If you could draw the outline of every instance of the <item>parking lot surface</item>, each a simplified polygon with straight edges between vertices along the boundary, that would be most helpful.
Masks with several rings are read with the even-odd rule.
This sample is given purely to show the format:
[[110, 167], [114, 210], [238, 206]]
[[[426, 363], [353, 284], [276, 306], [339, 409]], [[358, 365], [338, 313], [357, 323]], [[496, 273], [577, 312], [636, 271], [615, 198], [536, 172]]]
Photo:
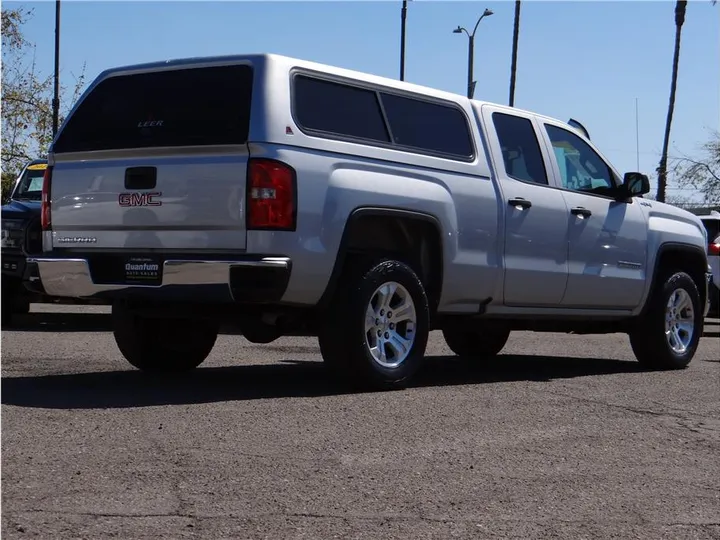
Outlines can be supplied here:
[[382, 538], [563, 538], [719, 539], [720, 527], [720, 326], [711, 326], [688, 370], [677, 372], [647, 372], [638, 368], [625, 335], [589, 336], [515, 333], [501, 356], [488, 364], [466, 365], [453, 358], [438, 333], [429, 342], [427, 366], [411, 389], [382, 393], [345, 393], [325, 373], [314, 338], [286, 338], [257, 347], [234, 335], [222, 335], [208, 361], [190, 375], [168, 379], [148, 378], [130, 367], [116, 349], [103, 308], [33, 307], [37, 310], [15, 329], [2, 331], [2, 538], [265, 538], [269, 539]]

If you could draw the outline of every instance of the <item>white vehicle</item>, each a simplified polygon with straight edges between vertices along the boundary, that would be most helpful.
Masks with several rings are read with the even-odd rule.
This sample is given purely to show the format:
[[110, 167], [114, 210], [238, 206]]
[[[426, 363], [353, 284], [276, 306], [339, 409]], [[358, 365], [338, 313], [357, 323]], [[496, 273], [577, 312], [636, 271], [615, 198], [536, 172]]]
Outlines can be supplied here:
[[720, 317], [720, 212], [714, 210], [708, 215], [701, 215], [699, 216], [707, 231], [708, 235], [708, 258], [709, 264], [712, 270], [712, 281], [709, 293], [709, 316]]
[[[647, 177], [639, 173], [619, 174], [579, 127], [528, 111], [479, 101], [422, 86], [282, 56], [264, 54], [177, 60], [111, 69], [100, 74], [71, 111], [50, 148], [43, 193], [44, 254], [34, 260], [27, 280], [57, 296], [104, 298], [114, 301], [115, 340], [131, 365], [146, 371], [175, 371], [198, 367], [213, 348], [220, 322], [240, 325], [247, 340], [266, 343], [286, 334], [318, 335], [322, 356], [333, 369], [351, 379], [384, 389], [406, 385], [422, 362], [430, 330], [441, 330], [450, 348], [460, 356], [478, 359], [499, 354], [512, 330], [587, 332], [626, 332], [639, 362], [656, 368], [684, 368], [693, 358], [701, 335], [707, 295], [707, 237], [700, 219], [685, 210], [641, 198], [650, 189]], [[91, 191], [101, 181], [104, 198], [95, 202]], [[117, 204], [109, 204], [106, 193], [116, 193]]]

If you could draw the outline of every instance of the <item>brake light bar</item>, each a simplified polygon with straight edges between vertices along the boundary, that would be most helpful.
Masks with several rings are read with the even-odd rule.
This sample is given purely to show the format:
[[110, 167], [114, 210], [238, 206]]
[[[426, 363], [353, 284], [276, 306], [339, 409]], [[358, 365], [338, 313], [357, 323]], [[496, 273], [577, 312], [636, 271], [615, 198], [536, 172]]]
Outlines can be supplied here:
[[247, 187], [247, 230], [261, 230], [294, 231], [296, 227], [296, 203], [297, 199], [296, 172], [292, 167], [280, 161], [263, 158], [251, 158], [248, 162]]

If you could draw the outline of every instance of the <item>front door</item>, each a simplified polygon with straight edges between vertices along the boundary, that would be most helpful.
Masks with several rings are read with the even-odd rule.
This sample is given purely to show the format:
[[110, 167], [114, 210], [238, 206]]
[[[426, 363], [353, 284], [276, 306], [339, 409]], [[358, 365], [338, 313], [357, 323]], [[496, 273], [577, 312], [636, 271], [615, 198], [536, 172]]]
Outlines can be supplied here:
[[620, 180], [605, 160], [584, 140], [570, 130], [553, 123], [545, 123], [544, 128], [554, 153], [555, 166], [563, 188], [562, 192], [569, 211], [567, 218], [569, 255], [569, 276], [562, 306], [578, 308], [634, 308], [641, 302], [646, 276], [648, 230], [645, 216], [637, 200], [618, 201], [611, 195], [617, 188]]
[[551, 187], [547, 166], [550, 156], [539, 143], [535, 125], [531, 119], [521, 113], [509, 113], [502, 109], [494, 110], [491, 106], [483, 105], [483, 116], [486, 126], [501, 193], [501, 204], [505, 205], [504, 288], [504, 304], [511, 306], [539, 306], [557, 307], [562, 300], [568, 277], [567, 242], [567, 208], [561, 191]]

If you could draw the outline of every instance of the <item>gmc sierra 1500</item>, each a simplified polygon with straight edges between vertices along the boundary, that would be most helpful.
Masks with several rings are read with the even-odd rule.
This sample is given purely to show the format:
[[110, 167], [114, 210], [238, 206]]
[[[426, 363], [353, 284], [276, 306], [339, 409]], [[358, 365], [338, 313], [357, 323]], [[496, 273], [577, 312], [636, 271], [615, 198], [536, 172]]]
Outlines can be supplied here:
[[45, 253], [32, 261], [27, 278], [57, 296], [113, 300], [114, 334], [121, 352], [132, 365], [146, 371], [175, 371], [197, 367], [213, 349], [220, 322], [238, 322], [248, 340], [265, 343], [287, 334], [317, 335], [326, 364], [339, 373], [380, 389], [405, 386], [422, 363], [429, 331], [441, 329], [450, 348], [460, 356], [477, 359], [498, 354], [513, 330], [584, 332], [627, 332], [638, 361], [657, 368], [683, 368], [693, 359], [701, 335], [707, 295], [707, 240], [702, 222], [689, 212], [641, 197], [650, 190], [647, 176], [632, 172], [621, 177], [580, 128], [541, 115], [394, 80], [276, 55], [265, 54], [178, 60], [112, 69], [100, 74], [72, 110], [50, 149], [41, 205]]

